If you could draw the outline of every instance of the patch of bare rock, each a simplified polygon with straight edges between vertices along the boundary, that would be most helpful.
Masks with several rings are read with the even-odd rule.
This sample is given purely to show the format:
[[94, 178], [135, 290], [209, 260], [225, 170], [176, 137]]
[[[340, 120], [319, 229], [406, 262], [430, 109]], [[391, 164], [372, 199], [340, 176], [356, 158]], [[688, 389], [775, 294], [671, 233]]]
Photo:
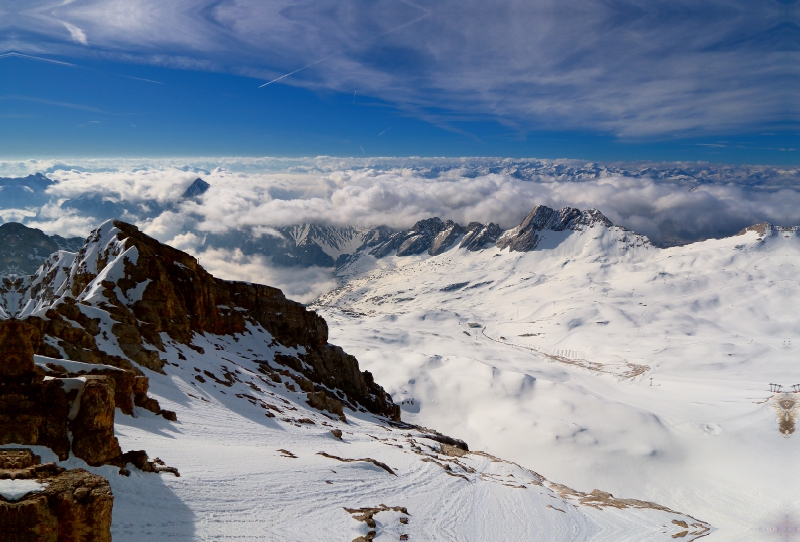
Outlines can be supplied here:
[[2, 449], [0, 453], [0, 539], [18, 542], [111, 542], [110, 528], [112, 516], [113, 496], [108, 483], [104, 478], [81, 469], [66, 470], [53, 463], [40, 464], [40, 458], [32, 453], [30, 449]]

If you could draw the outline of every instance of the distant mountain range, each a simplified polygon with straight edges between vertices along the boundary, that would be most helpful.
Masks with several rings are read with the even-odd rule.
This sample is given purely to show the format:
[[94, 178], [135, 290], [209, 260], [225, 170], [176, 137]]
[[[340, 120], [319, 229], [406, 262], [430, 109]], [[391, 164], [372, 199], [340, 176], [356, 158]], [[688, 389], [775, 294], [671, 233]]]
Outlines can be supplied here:
[[0, 225], [0, 276], [13, 274], [18, 275], [33, 275], [50, 255], [60, 250], [77, 251], [84, 244], [84, 239], [76, 237], [72, 238], [66, 238], [56, 235], [49, 236], [40, 230], [28, 227], [18, 223], [11, 222]]
[[[457, 246], [472, 251], [479, 251], [495, 246], [501, 250], [507, 248], [511, 251], [524, 252], [536, 249], [543, 231], [579, 230], [596, 225], [611, 227], [612, 223], [600, 211], [593, 209], [584, 211], [568, 207], [557, 211], [541, 204], [534, 208], [517, 227], [504, 230], [494, 223], [485, 224], [473, 222], [465, 226], [435, 217], [419, 221], [411, 229], [398, 231], [384, 226], [373, 228], [340, 227], [311, 224], [274, 228], [267, 231], [233, 231], [223, 234], [208, 234], [204, 241], [204, 248], [238, 247], [246, 254], [271, 256], [273, 264], [289, 266], [316, 266], [340, 268], [356, 257], [366, 254], [380, 259], [389, 255], [410, 256], [425, 254], [435, 256]], [[639, 235], [641, 242], [652, 244], [646, 237]]]
[[[305, 223], [273, 227], [247, 226], [222, 232], [208, 232], [187, 226], [201, 241], [198, 251], [214, 248], [238, 248], [246, 255], [267, 256], [275, 266], [340, 268], [358, 253], [368, 253], [378, 258], [391, 254], [403, 256], [425, 253], [436, 255], [456, 244], [470, 250], [479, 250], [492, 246], [522, 250], [536, 248], [537, 231], [544, 229], [570, 229], [595, 220], [610, 222], [603, 216], [568, 208], [558, 211], [537, 206], [536, 214], [528, 216], [512, 233], [493, 223], [457, 224], [442, 216], [419, 221], [406, 231], [385, 226], [365, 227]], [[613, 176], [661, 179], [679, 183], [689, 192], [707, 183], [729, 182], [744, 185], [764, 183], [774, 186], [794, 186], [800, 169], [765, 166], [722, 166], [706, 164], [641, 164], [609, 165], [571, 160], [476, 159], [419, 159], [407, 164], [401, 159], [378, 159], [337, 166], [358, 169], [393, 170], [401, 167], [425, 178], [443, 178], [456, 174], [461, 177], [503, 175], [528, 181], [589, 181]], [[62, 209], [96, 220], [97, 224], [110, 219], [121, 219], [136, 223], [147, 222], [167, 211], [177, 211], [181, 203], [190, 200], [202, 205], [210, 184], [199, 176], [172, 202], [138, 202], [96, 193], [88, 193], [55, 202], [50, 192], [57, 182], [39, 172], [25, 177], [0, 179], [0, 206], [7, 209], [5, 215], [0, 208], [0, 220], [24, 222], [37, 206], [58, 204]], [[40, 233], [30, 238], [9, 237], [11, 230], [0, 230], [0, 274], [19, 273], [30, 274], [51, 251], [76, 247], [77, 240], [51, 236], [47, 242]], [[652, 244], [663, 247], [687, 244], [698, 239], [668, 238]], [[324, 164], [316, 168], [309, 166], [308, 172], [326, 172]]]

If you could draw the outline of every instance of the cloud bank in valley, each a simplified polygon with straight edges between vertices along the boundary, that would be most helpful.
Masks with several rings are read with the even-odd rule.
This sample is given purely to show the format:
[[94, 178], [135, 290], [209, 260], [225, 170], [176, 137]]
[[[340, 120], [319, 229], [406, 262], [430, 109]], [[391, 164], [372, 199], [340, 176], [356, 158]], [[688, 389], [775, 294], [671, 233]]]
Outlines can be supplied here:
[[[240, 230], [268, 235], [271, 228], [308, 222], [337, 226], [409, 228], [418, 220], [435, 216], [465, 224], [471, 221], [495, 222], [504, 228], [514, 227], [537, 203], [555, 207], [598, 208], [615, 223], [644, 234], [658, 243], [675, 239], [687, 241], [731, 235], [746, 225], [764, 221], [786, 225], [799, 225], [800, 191], [793, 181], [799, 172], [791, 169], [696, 166], [649, 168], [640, 165], [610, 168], [573, 161], [518, 161], [483, 159], [395, 159], [371, 160], [319, 159], [280, 161], [227, 160], [198, 162], [180, 167], [169, 161], [116, 168], [100, 161], [69, 167], [57, 163], [0, 164], [0, 173], [11, 168], [50, 169], [49, 177], [57, 182], [48, 189], [49, 201], [42, 207], [0, 211], [5, 222], [27, 213], [24, 223], [54, 234], [84, 236], [100, 219], [64, 205], [88, 196], [115, 204], [124, 202], [127, 210], [121, 218], [132, 222], [157, 239], [200, 256], [204, 265], [220, 276], [275, 284], [297, 299], [309, 300], [333, 286], [330, 270], [311, 268], [300, 272], [277, 268], [266, 257], [246, 255], [234, 248], [209, 250], [201, 249], [203, 235]], [[198, 176], [210, 183], [210, 189], [198, 199], [180, 199], [184, 189]]]

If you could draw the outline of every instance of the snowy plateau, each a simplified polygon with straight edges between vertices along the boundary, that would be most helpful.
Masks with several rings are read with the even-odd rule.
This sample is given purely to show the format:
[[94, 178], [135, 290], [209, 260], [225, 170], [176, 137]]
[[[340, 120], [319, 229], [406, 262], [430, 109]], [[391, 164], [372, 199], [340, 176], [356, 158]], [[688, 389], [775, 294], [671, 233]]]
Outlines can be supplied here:
[[[758, 224], [736, 236], [659, 249], [645, 237], [610, 223], [600, 212], [537, 208], [515, 229], [424, 220], [409, 232], [387, 233], [336, 263], [339, 286], [308, 306], [328, 322], [320, 346], [279, 339], [269, 323], [315, 316], [273, 292], [269, 294], [293, 312], [249, 318], [263, 307], [227, 302], [213, 307], [222, 320], [247, 322], [240, 329], [208, 324], [201, 333], [148, 332], [156, 315], [144, 311], [166, 287], [164, 268], [177, 288], [196, 288], [197, 300], [186, 299], [181, 319], [194, 322], [208, 293], [199, 286], [212, 280], [191, 256], [157, 243], [131, 226], [109, 221], [92, 234], [78, 252], [56, 251], [33, 276], [4, 281], [2, 317], [52, 319], [60, 306], [66, 328], [90, 332], [101, 356], [134, 361], [149, 381], [149, 393], [176, 421], [144, 408], [116, 412], [116, 435], [123, 450], [144, 450], [181, 474], [133, 471], [121, 477], [116, 466], [90, 466], [76, 456], [62, 461], [43, 446], [30, 446], [44, 460], [69, 468], [84, 468], [108, 479], [115, 497], [111, 530], [115, 540], [365, 540], [530, 541], [790, 540], [798, 533], [797, 398], [791, 385], [800, 382], [796, 268], [800, 259], [795, 228]], [[400, 419], [379, 403], [380, 387], [358, 397], [327, 386], [345, 404], [341, 414], [310, 406], [318, 383], [306, 380], [314, 348], [347, 359], [332, 344], [353, 355], [400, 408]], [[41, 369], [80, 374], [82, 367], [66, 343], [46, 335], [47, 356], [35, 357]], [[135, 345], [114, 326], [135, 315], [143, 339]], [[239, 291], [248, 286], [216, 280], [215, 287]]]
[[491, 247], [475, 253], [455, 246], [438, 255], [375, 258], [365, 253], [337, 271], [342, 287], [318, 299], [313, 307], [329, 321], [332, 341], [352, 352], [401, 405], [406, 422], [443, 429], [473, 446], [530, 468], [583, 492], [597, 487], [616, 495], [652, 501], [706, 520], [715, 528], [708, 540], [787, 540], [800, 536], [798, 437], [793, 434], [798, 407], [795, 383], [800, 382], [797, 272], [800, 258], [796, 228], [759, 224], [731, 237], [663, 249], [623, 228], [597, 223], [579, 230], [544, 231], [536, 249], [522, 253]]

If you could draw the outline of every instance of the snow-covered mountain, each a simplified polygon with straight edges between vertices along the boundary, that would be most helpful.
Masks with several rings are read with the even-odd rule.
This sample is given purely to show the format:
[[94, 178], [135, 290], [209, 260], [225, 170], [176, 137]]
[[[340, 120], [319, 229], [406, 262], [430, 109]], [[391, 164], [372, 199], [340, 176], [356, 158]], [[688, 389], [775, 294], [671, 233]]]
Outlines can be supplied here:
[[[474, 221], [465, 226], [435, 217], [419, 221], [409, 230], [396, 231], [386, 227], [366, 228], [322, 226], [313, 224], [233, 231], [222, 234], [209, 234], [204, 239], [203, 247], [238, 247], [243, 253], [269, 256], [275, 265], [335, 267], [339, 268], [366, 253], [379, 259], [391, 255], [404, 257], [422, 254], [439, 255], [456, 246], [475, 252], [495, 246], [521, 252], [535, 249], [545, 232], [577, 231], [597, 225], [612, 227], [611, 222], [596, 209], [584, 211], [568, 207], [558, 211], [539, 204], [528, 214], [519, 226], [504, 231], [495, 223], [483, 224]], [[650, 244], [646, 237], [630, 233], [634, 242]]]
[[0, 225], [0, 276], [18, 275], [23, 276], [33, 274], [51, 254], [59, 250], [77, 250], [83, 245], [83, 238], [66, 238], [56, 235], [48, 236], [38, 229], [30, 228], [18, 223], [11, 222]]
[[311, 305], [330, 322], [332, 339], [354, 354], [386, 386], [408, 421], [443, 428], [479, 447], [582, 489], [600, 487], [695, 513], [719, 528], [708, 540], [763, 540], [767, 532], [796, 533], [800, 505], [795, 494], [800, 472], [794, 465], [799, 443], [794, 433], [800, 402], [797, 395], [800, 371], [796, 362], [800, 328], [797, 313], [800, 254], [796, 228], [757, 224], [732, 237], [665, 249], [653, 246], [646, 238], [609, 223], [598, 213], [539, 209], [482, 251], [470, 251], [457, 236], [445, 252], [418, 251], [415, 255], [376, 255], [364, 250], [336, 271], [341, 286]]
[[115, 435], [122, 450], [147, 450], [151, 463], [127, 463], [127, 476], [119, 476], [120, 458], [90, 463], [72, 455], [65, 460], [36, 442], [14, 442], [31, 446], [42, 459], [69, 468], [80, 467], [107, 478], [115, 497], [111, 529], [115, 540], [169, 539], [314, 540], [590, 540], [595, 541], [692, 540], [710, 533], [710, 525], [684, 514], [647, 501], [618, 498], [602, 491], [577, 491], [552, 482], [525, 466], [470, 448], [464, 441], [401, 420], [397, 406], [354, 357], [328, 342], [326, 321], [270, 287], [218, 280], [206, 273], [193, 257], [164, 245], [122, 222], [108, 222], [92, 233], [78, 252], [58, 251], [30, 277], [5, 285], [2, 318], [37, 329], [41, 340], [16, 339], [17, 351], [31, 351], [40, 370], [79, 385], [89, 372], [98, 370], [122, 383], [130, 372], [138, 379], [136, 400], [119, 393]]

